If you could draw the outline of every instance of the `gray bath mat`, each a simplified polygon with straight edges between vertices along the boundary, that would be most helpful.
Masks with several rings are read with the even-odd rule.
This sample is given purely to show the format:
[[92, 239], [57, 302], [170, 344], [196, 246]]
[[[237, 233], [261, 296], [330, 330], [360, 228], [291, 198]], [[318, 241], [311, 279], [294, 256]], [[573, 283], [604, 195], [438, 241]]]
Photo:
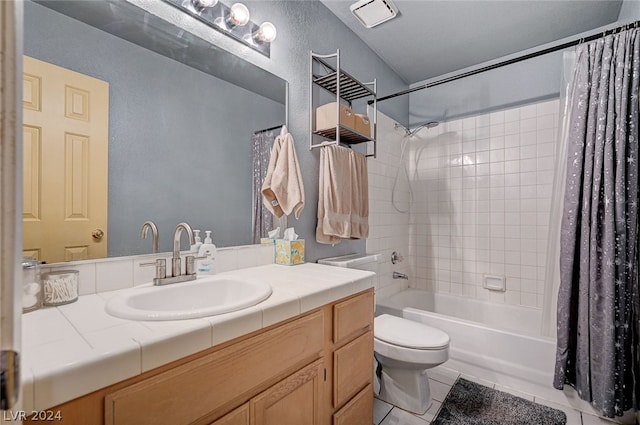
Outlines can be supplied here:
[[445, 399], [438, 415], [432, 423], [434, 425], [566, 425], [566, 416], [564, 412], [500, 391], [460, 378], [456, 382]]

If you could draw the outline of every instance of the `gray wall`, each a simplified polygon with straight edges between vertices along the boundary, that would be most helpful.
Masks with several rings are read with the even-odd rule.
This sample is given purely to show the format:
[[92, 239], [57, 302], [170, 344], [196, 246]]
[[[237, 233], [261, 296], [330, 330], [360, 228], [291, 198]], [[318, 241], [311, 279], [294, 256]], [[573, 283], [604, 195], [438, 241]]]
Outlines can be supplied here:
[[[289, 224], [295, 227], [297, 233], [306, 240], [306, 260], [310, 261], [329, 256], [365, 251], [365, 241], [344, 241], [334, 246], [315, 243], [315, 232], [317, 217], [319, 150], [309, 151], [309, 52], [330, 53], [340, 49], [343, 68], [362, 81], [378, 80], [378, 92], [382, 95], [394, 93], [409, 87], [374, 52], [323, 5], [316, 1], [245, 1], [255, 22], [272, 21], [277, 28], [278, 36], [271, 48], [271, 57], [267, 58], [253, 51], [197, 22], [188, 22], [173, 8], [156, 0], [128, 0], [133, 3], [157, 15], [170, 19], [180, 19], [188, 30], [206, 40], [210, 40], [222, 48], [232, 52], [288, 81], [290, 89], [289, 129], [296, 142], [297, 153], [303, 175], [306, 195], [306, 204], [300, 220], [289, 217]], [[381, 111], [402, 122], [406, 122], [408, 115], [408, 97], [397, 104], [381, 105]]]
[[108, 256], [119, 256], [150, 252], [150, 241], [140, 240], [139, 231], [144, 220], [153, 220], [158, 224], [161, 234], [161, 251], [172, 250], [171, 235], [176, 224], [185, 221], [202, 230], [213, 229], [215, 242], [220, 246], [251, 244], [251, 135], [253, 131], [284, 123], [284, 105], [260, 96], [147, 50], [31, 2], [25, 2], [25, 54], [110, 82], [110, 124], [109, 145]]
[[[307, 261], [314, 261], [319, 258], [365, 251], [365, 241], [344, 241], [334, 246], [315, 243], [315, 232], [317, 217], [319, 150], [309, 151], [309, 51], [328, 54], [340, 49], [342, 67], [361, 81], [370, 81], [377, 77], [379, 95], [389, 94], [408, 88], [407, 84], [361, 40], [321, 3], [316, 1], [254, 1], [246, 3], [257, 23], [268, 19], [277, 26], [278, 37], [272, 47], [272, 54], [270, 60], [248, 51], [245, 57], [287, 80], [290, 85], [290, 130], [296, 141], [297, 152], [304, 180], [306, 195], [306, 204], [301, 218], [297, 221], [291, 216], [289, 222], [306, 241], [306, 251]], [[397, 105], [381, 105], [381, 111], [401, 122], [406, 122], [408, 115], [408, 99]]]
[[[433, 120], [442, 121], [470, 115], [474, 115], [557, 97], [559, 96], [562, 64], [562, 52], [559, 51], [472, 76], [431, 88], [414, 92], [410, 96], [410, 115], [409, 122], [411, 127]], [[622, 5], [617, 23], [606, 27], [600, 28], [562, 40], [532, 49], [429, 80], [416, 83], [411, 87], [417, 87], [436, 80], [465, 71], [488, 65], [578, 38], [600, 32], [604, 29], [640, 19], [640, 0], [625, 0]]]
[[640, 19], [640, 0], [623, 0], [621, 8], [619, 15], [618, 21], [623, 23], [626, 22], [638, 20]]
[[[411, 127], [430, 121], [445, 121], [469, 115], [475, 115], [494, 110], [517, 106], [559, 96], [562, 51], [542, 56], [430, 88], [415, 92], [410, 95], [410, 116], [409, 121]], [[419, 86], [427, 82], [422, 82]]]

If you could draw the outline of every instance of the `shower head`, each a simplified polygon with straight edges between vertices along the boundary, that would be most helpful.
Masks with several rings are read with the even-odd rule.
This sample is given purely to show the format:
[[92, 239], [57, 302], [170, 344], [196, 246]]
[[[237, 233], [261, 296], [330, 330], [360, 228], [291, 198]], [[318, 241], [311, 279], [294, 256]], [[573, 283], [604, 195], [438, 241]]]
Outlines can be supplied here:
[[407, 136], [412, 136], [414, 135], [424, 128], [430, 129], [433, 128], [437, 127], [440, 123], [437, 121], [430, 121], [428, 122], [420, 125], [412, 129], [407, 131]]
[[424, 128], [428, 128], [428, 129], [437, 127], [440, 123], [437, 121], [429, 121], [428, 123], [422, 124], [417, 127], [410, 129], [398, 123], [395, 123], [394, 126], [395, 129], [399, 129], [399, 128], [404, 130], [406, 136], [412, 136]]

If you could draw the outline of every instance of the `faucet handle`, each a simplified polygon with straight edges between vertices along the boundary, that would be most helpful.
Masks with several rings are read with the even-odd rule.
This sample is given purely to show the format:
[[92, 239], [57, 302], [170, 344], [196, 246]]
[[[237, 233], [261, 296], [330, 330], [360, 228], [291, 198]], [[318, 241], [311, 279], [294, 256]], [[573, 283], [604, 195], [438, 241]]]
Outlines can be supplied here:
[[391, 260], [392, 264], [395, 264], [404, 260], [403, 256], [402, 256], [396, 251], [394, 251], [391, 256]]
[[155, 262], [150, 262], [142, 263], [138, 264], [142, 267], [151, 266], [155, 266], [156, 278], [165, 278], [166, 276], [166, 259], [162, 258], [160, 258], [155, 260]]
[[185, 257], [186, 265], [186, 274], [188, 275], [192, 275], [196, 274], [196, 271], [195, 260], [200, 260], [209, 258], [206, 256], [187, 256]]
[[185, 274], [188, 275], [193, 275], [196, 273], [195, 264], [195, 257], [190, 255], [185, 257]]

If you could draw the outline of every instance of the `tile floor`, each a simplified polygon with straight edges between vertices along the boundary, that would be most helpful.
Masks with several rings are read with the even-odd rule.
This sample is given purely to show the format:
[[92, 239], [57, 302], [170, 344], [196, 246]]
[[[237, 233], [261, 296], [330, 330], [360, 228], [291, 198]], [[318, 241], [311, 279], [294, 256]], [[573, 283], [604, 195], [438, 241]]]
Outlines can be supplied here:
[[528, 394], [481, 379], [460, 373], [451, 369], [440, 366], [429, 371], [430, 385], [433, 401], [432, 406], [424, 415], [414, 415], [378, 399], [374, 399], [374, 425], [423, 425], [430, 424], [436, 417], [443, 401], [458, 377], [462, 377], [468, 380], [536, 402], [565, 412], [567, 416], [567, 425], [613, 425], [614, 423], [572, 408], [548, 401], [536, 396]]

